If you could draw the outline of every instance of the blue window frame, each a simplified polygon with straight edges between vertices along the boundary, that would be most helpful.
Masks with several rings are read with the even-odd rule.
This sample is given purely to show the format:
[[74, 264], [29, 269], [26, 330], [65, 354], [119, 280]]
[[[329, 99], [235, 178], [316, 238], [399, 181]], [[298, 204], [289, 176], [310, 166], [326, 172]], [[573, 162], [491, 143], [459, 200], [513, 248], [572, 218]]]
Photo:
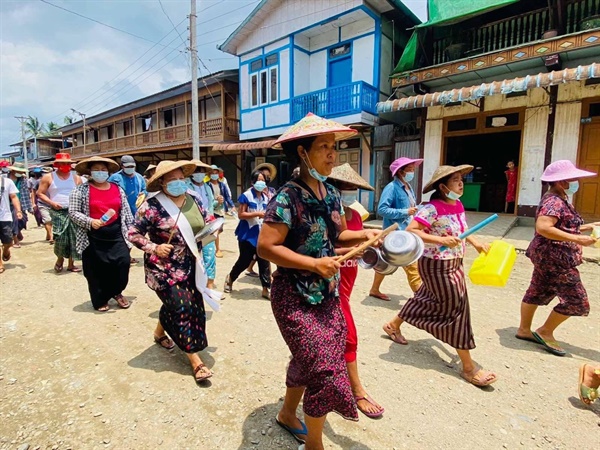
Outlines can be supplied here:
[[279, 98], [279, 53], [272, 53], [264, 55], [249, 62], [250, 80], [250, 104], [251, 108], [262, 106], [278, 102]]

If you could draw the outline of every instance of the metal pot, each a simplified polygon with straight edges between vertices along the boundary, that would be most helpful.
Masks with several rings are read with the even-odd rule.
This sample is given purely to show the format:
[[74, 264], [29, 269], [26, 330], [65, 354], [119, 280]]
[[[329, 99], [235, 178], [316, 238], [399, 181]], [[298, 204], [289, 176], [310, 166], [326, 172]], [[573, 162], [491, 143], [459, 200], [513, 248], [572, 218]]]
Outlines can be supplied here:
[[358, 261], [359, 266], [366, 269], [372, 269], [377, 272], [383, 275], [391, 275], [396, 271], [398, 267], [391, 265], [383, 258], [381, 253], [379, 249], [372, 247], [367, 247], [362, 256]]
[[381, 255], [386, 262], [394, 266], [406, 266], [415, 262], [422, 254], [424, 250], [424, 244], [421, 238], [414, 234], [406, 231], [401, 231], [397, 230], [392, 232], [385, 238], [381, 247]]
[[210, 243], [215, 241], [217, 236], [217, 232], [223, 227], [225, 220], [222, 218], [218, 218], [213, 221], [207, 224], [200, 232], [195, 235], [196, 242], [201, 242], [203, 247]]

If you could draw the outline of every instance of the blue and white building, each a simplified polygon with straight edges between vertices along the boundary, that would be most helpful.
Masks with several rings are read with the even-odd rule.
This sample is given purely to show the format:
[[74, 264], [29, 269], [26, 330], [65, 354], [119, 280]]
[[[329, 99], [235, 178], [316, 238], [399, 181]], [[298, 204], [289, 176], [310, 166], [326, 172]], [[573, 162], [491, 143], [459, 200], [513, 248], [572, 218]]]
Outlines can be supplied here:
[[[410, 34], [407, 30], [420, 21], [398, 0], [262, 0], [254, 10], [219, 48], [223, 51], [239, 57], [240, 141], [256, 141], [276, 138], [287, 128], [310, 112], [356, 127], [360, 132], [357, 138], [340, 143], [339, 163], [348, 162], [366, 179], [375, 184], [376, 178], [372, 148], [373, 129], [380, 124], [376, 109], [377, 102], [389, 98], [392, 92], [389, 76], [401, 54]], [[274, 163], [281, 161], [281, 154], [263, 150], [258, 162], [266, 159]], [[373, 197], [366, 194], [361, 201], [368, 207], [373, 208]]]

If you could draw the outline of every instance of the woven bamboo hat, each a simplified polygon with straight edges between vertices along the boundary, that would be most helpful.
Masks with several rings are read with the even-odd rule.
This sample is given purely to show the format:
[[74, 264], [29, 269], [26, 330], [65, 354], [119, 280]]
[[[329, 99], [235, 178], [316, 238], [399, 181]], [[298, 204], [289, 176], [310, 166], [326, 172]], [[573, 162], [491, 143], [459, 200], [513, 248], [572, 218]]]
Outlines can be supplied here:
[[308, 113], [304, 118], [292, 126], [281, 135], [272, 148], [277, 149], [282, 149], [282, 143], [299, 139], [327, 134], [334, 134], [336, 141], [347, 139], [357, 134], [357, 130], [353, 129], [334, 121], [317, 116], [312, 113]]
[[328, 177], [328, 180], [333, 181], [339, 181], [351, 184], [355, 186], [360, 189], [363, 189], [372, 191], [376, 190], [371, 186], [369, 185], [367, 181], [363, 178], [351, 167], [349, 163], [344, 163], [344, 164], [337, 166], [333, 168], [331, 173]]
[[190, 162], [196, 165], [196, 169], [204, 168], [210, 170], [212, 170], [212, 167], [209, 165], [203, 162], [198, 159], [192, 159]]
[[271, 179], [272, 180], [276, 179], [277, 174], [277, 170], [274, 164], [268, 163], [265, 162], [258, 165], [254, 168], [255, 171], [260, 170], [266, 169], [269, 170]]
[[27, 171], [25, 168], [23, 163], [15, 163], [12, 165], [7, 167], [11, 171], [22, 173], [27, 173]]
[[437, 168], [433, 174], [431, 179], [425, 186], [422, 193], [426, 193], [434, 190], [434, 184], [438, 181], [444, 178], [457, 172], [460, 172], [463, 176], [467, 174], [473, 170], [475, 166], [469, 165], [462, 165], [456, 166], [442, 165]]
[[90, 168], [94, 163], [98, 162], [106, 164], [108, 169], [109, 173], [117, 172], [120, 168], [118, 164], [114, 161], [110, 159], [98, 156], [94, 156], [87, 159], [83, 160], [79, 162], [75, 165], [75, 169], [79, 174], [86, 175], [90, 175]]
[[156, 169], [157, 165], [151, 164], [149, 164], [145, 170], [144, 173], [145, 174], [154, 169]]
[[157, 166], [154, 175], [147, 181], [147, 192], [155, 192], [160, 190], [160, 186], [159, 183], [161, 178], [168, 173], [178, 169], [182, 170], [184, 177], [189, 177], [196, 169], [196, 165], [189, 161], [181, 160], [183, 161], [161, 161]]

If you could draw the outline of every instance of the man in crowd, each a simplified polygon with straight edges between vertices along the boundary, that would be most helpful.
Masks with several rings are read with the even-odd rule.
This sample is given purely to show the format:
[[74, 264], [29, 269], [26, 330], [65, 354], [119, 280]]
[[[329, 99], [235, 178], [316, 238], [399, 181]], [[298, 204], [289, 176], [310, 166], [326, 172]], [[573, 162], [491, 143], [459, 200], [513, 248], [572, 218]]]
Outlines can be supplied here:
[[75, 187], [81, 183], [81, 179], [75, 172], [71, 173], [72, 160], [69, 153], [57, 153], [54, 162], [54, 166], [57, 170], [42, 177], [37, 192], [38, 199], [50, 208], [48, 211], [52, 222], [52, 234], [55, 241], [54, 252], [57, 258], [54, 268], [56, 273], [62, 272], [65, 257], [69, 260], [67, 270], [71, 272], [78, 272], [82, 270], [74, 265], [74, 259], [78, 257], [76, 250], [76, 239], [75, 228], [68, 215], [69, 196]]
[[20, 243], [23, 239], [22, 229], [26, 229], [28, 218], [26, 212], [34, 213], [33, 212], [31, 201], [31, 196], [27, 176], [27, 171], [21, 163], [16, 163], [9, 167], [9, 173], [8, 177], [12, 180], [16, 187], [17, 191], [17, 196], [21, 206], [22, 216], [19, 220], [16, 215], [17, 211], [13, 208], [11, 208], [13, 219], [12, 225], [13, 229], [13, 248], [21, 248]]
[[5, 271], [4, 262], [10, 260], [11, 256], [10, 249], [13, 243], [13, 234], [12, 230], [13, 220], [13, 216], [11, 212], [10, 203], [16, 213], [17, 219], [22, 219], [23, 215], [21, 211], [21, 207], [17, 195], [18, 191], [13, 181], [8, 176], [9, 170], [7, 161], [0, 161], [0, 168], [2, 172], [0, 179], [0, 240], [2, 244], [2, 257], [0, 261], [0, 274]]
[[[130, 155], [123, 155], [121, 158], [121, 170], [120, 170], [109, 177], [109, 181], [118, 185], [125, 193], [132, 213], [135, 217], [138, 208], [136, 202], [140, 194], [146, 195], [146, 181], [142, 175], [136, 172], [136, 160]], [[137, 259], [131, 258], [131, 264], [137, 263]]]

